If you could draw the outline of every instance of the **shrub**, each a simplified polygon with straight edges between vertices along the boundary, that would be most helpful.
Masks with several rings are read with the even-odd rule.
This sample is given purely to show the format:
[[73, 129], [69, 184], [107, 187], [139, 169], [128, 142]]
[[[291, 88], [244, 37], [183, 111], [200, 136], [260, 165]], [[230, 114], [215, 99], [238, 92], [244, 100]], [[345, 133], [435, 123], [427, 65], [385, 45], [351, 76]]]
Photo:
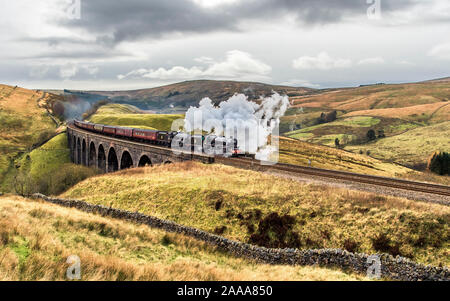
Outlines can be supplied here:
[[275, 212], [268, 215], [259, 222], [257, 233], [250, 235], [249, 243], [270, 248], [300, 248], [301, 243], [297, 232], [293, 231], [293, 228], [296, 222], [294, 216], [286, 215], [280, 216]]
[[76, 184], [89, 177], [96, 175], [98, 171], [90, 168], [70, 163], [62, 164], [57, 170], [52, 171], [49, 173], [45, 173], [41, 176], [37, 177], [33, 177], [25, 171], [20, 172], [14, 179], [14, 187], [17, 194], [25, 196], [35, 193], [40, 193], [48, 195], [56, 195], [60, 194]]
[[442, 175], [450, 175], [450, 157], [449, 153], [436, 151], [430, 157], [428, 161], [427, 168], [430, 171], [437, 174]]
[[173, 243], [173, 242], [170, 236], [166, 234], [162, 237], [161, 242], [161, 244], [165, 246], [168, 246]]
[[97, 171], [91, 168], [85, 167], [80, 165], [76, 165], [71, 163], [66, 163], [61, 166], [58, 170], [51, 174], [51, 176], [45, 178], [49, 178], [48, 189], [48, 194], [57, 195], [65, 191], [71, 187], [84, 180], [89, 177], [96, 175]]
[[400, 248], [398, 244], [393, 244], [386, 234], [382, 233], [380, 234], [374, 238], [372, 238], [372, 243], [373, 247], [376, 251], [383, 252], [390, 254], [394, 256], [402, 255], [400, 251]]
[[353, 240], [351, 239], [346, 239], [344, 242], [344, 249], [350, 252], [354, 253], [358, 250], [359, 246], [359, 244]]
[[370, 129], [367, 133], [366, 135], [368, 140], [371, 141], [376, 139], [376, 134], [374, 130], [372, 129]]
[[221, 235], [226, 231], [227, 227], [225, 226], [219, 226], [221, 227], [216, 227], [213, 232], [215, 233], [213, 234]]
[[5, 246], [9, 243], [10, 239], [9, 232], [5, 231], [7, 230], [1, 229], [0, 232], [0, 246]]
[[338, 138], [336, 138], [335, 141], [335, 146], [338, 147], [340, 146], [340, 142]]
[[319, 124], [324, 123], [326, 123], [331, 122], [336, 120], [337, 116], [337, 112], [335, 109], [334, 111], [327, 113], [323, 113], [322, 111], [320, 118], [319, 116], [318, 122]]
[[48, 141], [53, 137], [55, 136], [55, 134], [54, 130], [49, 130], [42, 130], [36, 138], [34, 138], [33, 144], [32, 142], [34, 148], [35, 147], [42, 145]]
[[52, 108], [53, 114], [57, 116], [58, 118], [62, 120], [64, 118], [65, 108], [64, 104], [61, 101], [57, 101], [52, 104]]
[[390, 240], [387, 236], [386, 234], [382, 233], [380, 234], [374, 238], [372, 238], [372, 242], [373, 248], [377, 251], [384, 252], [388, 252], [390, 249]]

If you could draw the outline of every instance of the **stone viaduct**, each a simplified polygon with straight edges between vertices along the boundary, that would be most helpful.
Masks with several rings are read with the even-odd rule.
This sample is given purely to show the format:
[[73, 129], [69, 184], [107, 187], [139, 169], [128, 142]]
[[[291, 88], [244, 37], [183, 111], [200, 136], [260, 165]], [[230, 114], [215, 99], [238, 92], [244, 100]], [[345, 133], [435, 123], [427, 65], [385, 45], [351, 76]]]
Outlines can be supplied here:
[[141, 143], [107, 136], [77, 128], [73, 125], [69, 125], [67, 129], [68, 141], [70, 149], [70, 154], [72, 162], [87, 166], [96, 167], [103, 172], [112, 172], [123, 169], [147, 166], [192, 160], [196, 160], [206, 162], [210, 162], [211, 158], [199, 155], [182, 153], [177, 155], [169, 148]]

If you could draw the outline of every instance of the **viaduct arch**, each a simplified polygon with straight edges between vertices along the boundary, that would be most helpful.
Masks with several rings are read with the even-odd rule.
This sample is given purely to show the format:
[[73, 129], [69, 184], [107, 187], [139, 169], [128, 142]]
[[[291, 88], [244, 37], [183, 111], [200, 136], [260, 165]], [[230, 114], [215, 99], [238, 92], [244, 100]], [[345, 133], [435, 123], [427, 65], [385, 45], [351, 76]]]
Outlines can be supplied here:
[[112, 172], [124, 169], [172, 163], [190, 160], [195, 160], [207, 163], [211, 163], [213, 158], [191, 154], [176, 154], [169, 148], [151, 145], [139, 142], [124, 140], [87, 131], [76, 127], [72, 124], [69, 124], [67, 131], [70, 150], [70, 157], [74, 163], [98, 168], [101, 172]]

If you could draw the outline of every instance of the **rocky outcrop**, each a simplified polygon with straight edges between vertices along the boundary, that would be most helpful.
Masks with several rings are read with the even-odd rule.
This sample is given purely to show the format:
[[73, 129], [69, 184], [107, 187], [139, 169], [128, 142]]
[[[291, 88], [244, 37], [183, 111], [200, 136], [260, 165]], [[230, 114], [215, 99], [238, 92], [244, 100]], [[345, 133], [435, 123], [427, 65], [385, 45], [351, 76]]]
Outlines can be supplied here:
[[197, 229], [143, 214], [91, 204], [83, 201], [65, 199], [51, 198], [41, 194], [34, 194], [33, 198], [39, 199], [62, 206], [73, 208], [86, 212], [147, 225], [151, 227], [160, 229], [170, 232], [186, 235], [216, 246], [237, 256], [251, 259], [268, 264], [295, 265], [313, 265], [335, 267], [358, 273], [365, 274], [375, 269], [378, 260], [379, 276], [386, 278], [407, 281], [417, 281], [421, 280], [436, 281], [450, 281], [450, 272], [448, 268], [428, 266], [416, 263], [408, 259], [399, 256], [395, 257], [387, 254], [381, 254], [369, 255], [361, 253], [352, 253], [339, 249], [300, 250], [296, 249], [270, 249], [235, 241]]

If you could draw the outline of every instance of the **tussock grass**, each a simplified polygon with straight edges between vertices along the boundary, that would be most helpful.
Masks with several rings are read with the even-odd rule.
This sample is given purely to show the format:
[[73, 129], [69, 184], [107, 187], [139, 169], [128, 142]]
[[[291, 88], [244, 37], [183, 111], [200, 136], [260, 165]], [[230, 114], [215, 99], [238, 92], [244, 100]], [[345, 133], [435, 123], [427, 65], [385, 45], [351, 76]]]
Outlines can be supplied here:
[[[301, 248], [344, 248], [351, 245], [354, 252], [377, 253], [375, 239], [381, 234], [388, 238], [388, 249], [422, 263], [437, 265], [449, 265], [449, 232], [450, 210], [447, 206], [411, 201], [399, 198], [379, 196], [369, 193], [351, 191], [313, 184], [303, 184], [296, 181], [219, 165], [207, 165], [191, 162], [177, 164], [129, 170], [91, 178], [77, 185], [64, 194], [63, 197], [79, 199], [94, 203], [148, 214], [211, 232], [220, 230], [226, 237], [247, 242], [263, 223], [264, 218], [275, 212], [281, 217], [287, 215], [294, 217], [294, 221], [286, 237], [298, 235]], [[269, 233], [259, 233], [264, 237], [273, 237], [268, 226]]]
[[365, 280], [362, 276], [349, 274], [336, 270], [317, 267], [299, 267], [262, 265], [251, 261], [232, 257], [209, 245], [181, 235], [170, 234], [143, 226], [87, 214], [76, 210], [16, 197], [0, 197], [0, 280], [66, 280], [67, 258], [72, 255], [80, 256], [82, 280]]

